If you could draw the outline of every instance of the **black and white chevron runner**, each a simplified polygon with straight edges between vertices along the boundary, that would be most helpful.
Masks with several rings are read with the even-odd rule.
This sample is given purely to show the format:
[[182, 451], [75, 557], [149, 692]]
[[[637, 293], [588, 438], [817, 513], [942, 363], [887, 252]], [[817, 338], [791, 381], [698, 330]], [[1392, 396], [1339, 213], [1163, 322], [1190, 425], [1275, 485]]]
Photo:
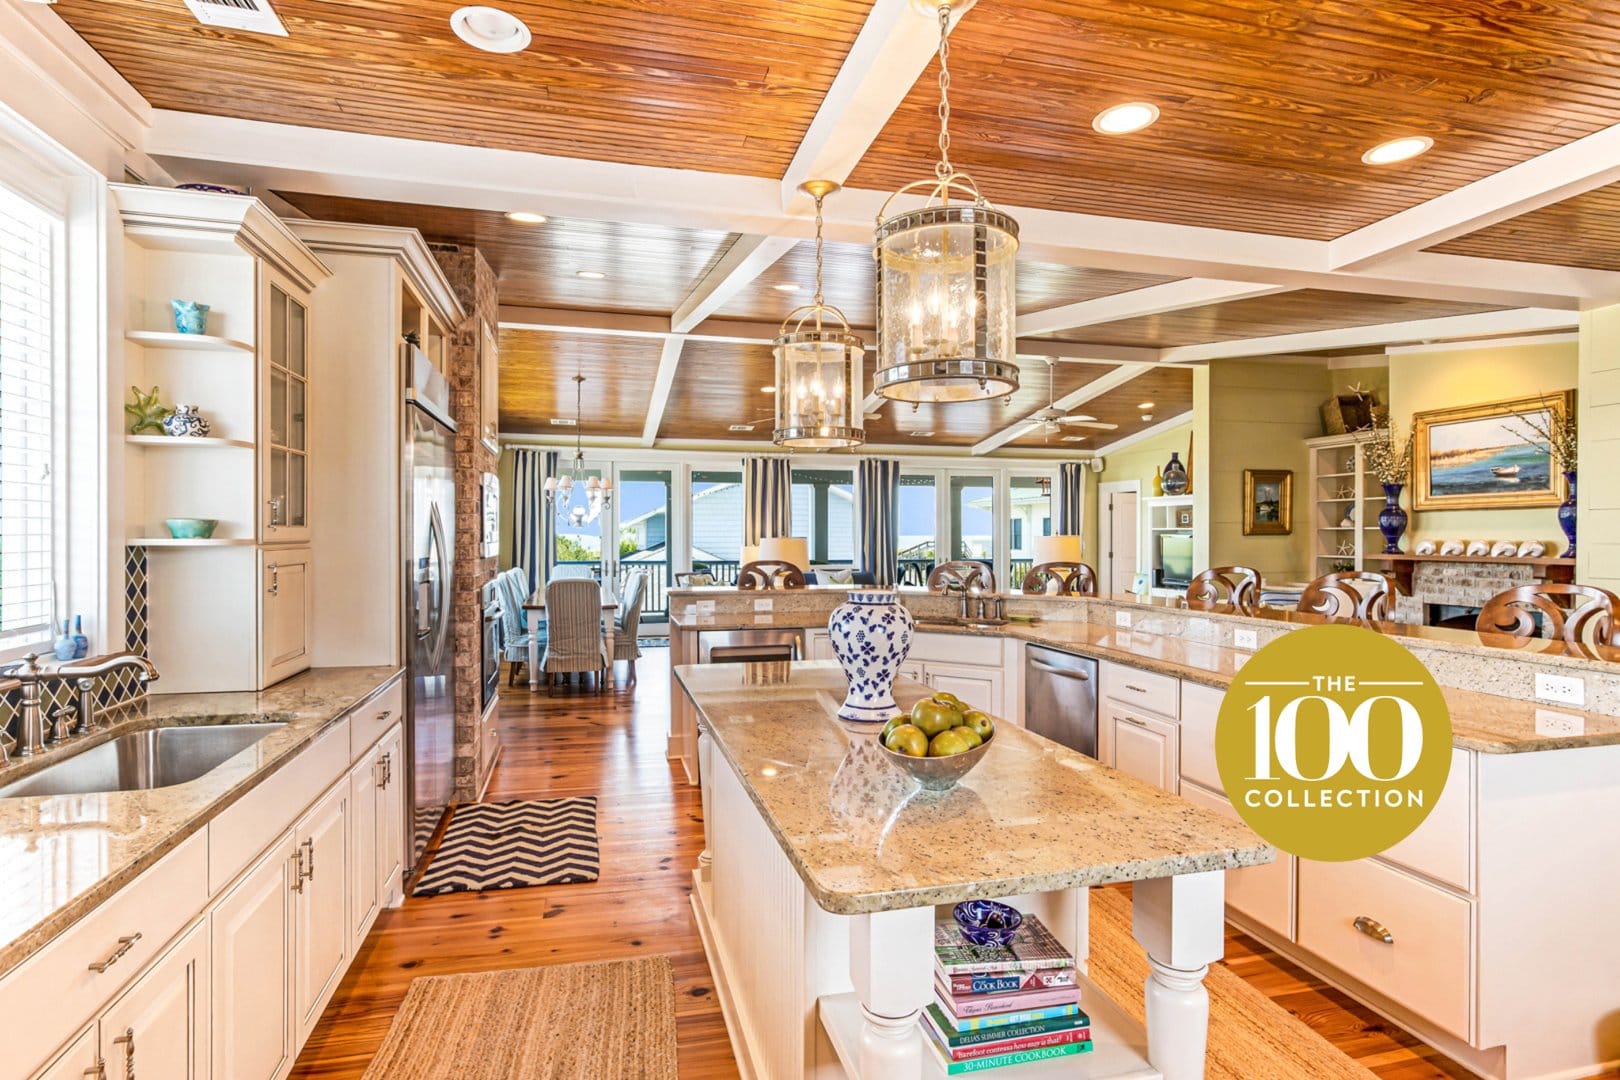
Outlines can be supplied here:
[[416, 896], [592, 881], [599, 877], [599, 852], [596, 828], [596, 798], [585, 797], [553, 800], [469, 804], [456, 808], [435, 855], [413, 890]]

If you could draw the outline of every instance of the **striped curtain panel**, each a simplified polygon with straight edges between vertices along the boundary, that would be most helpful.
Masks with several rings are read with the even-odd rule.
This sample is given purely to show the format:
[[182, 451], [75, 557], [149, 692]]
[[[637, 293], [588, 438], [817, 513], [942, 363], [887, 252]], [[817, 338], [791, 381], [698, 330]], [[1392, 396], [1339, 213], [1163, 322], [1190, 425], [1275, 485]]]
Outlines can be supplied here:
[[898, 531], [897, 496], [901, 462], [893, 459], [863, 458], [859, 461], [857, 495], [860, 518], [860, 560], [862, 568], [872, 574], [877, 586], [892, 587], [896, 582], [898, 555]]
[[744, 497], [743, 542], [744, 546], [757, 545], [762, 537], [786, 537], [792, 535], [791, 460], [784, 456], [752, 456], [741, 459]]
[[533, 595], [542, 581], [549, 577], [555, 521], [544, 500], [544, 481], [558, 470], [559, 452], [521, 448], [514, 450], [513, 475], [514, 481], [512, 565], [526, 571], [529, 595]]
[[1056, 533], [1060, 535], [1081, 535], [1083, 524], [1084, 475], [1089, 466], [1083, 462], [1066, 462], [1061, 464], [1058, 489], [1057, 522]]

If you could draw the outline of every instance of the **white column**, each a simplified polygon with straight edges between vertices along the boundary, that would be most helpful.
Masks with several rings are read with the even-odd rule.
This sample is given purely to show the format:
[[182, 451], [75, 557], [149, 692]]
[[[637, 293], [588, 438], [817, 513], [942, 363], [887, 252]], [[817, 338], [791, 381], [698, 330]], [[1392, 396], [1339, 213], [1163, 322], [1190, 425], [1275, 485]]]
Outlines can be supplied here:
[[1209, 965], [1224, 954], [1224, 874], [1217, 871], [1140, 881], [1133, 884], [1133, 936], [1147, 951], [1151, 972], [1145, 986], [1146, 1024], [1149, 1062], [1168, 1080], [1201, 1080], [1204, 1074], [1209, 1012], [1208, 994], [1202, 983]]
[[850, 921], [850, 975], [864, 1017], [859, 1054], [859, 1076], [866, 1078], [901, 1078], [921, 1075], [923, 1046], [917, 1024], [921, 1011], [932, 998], [932, 955], [934, 915], [932, 907], [919, 907], [852, 917]]
[[541, 655], [539, 645], [538, 627], [542, 612], [530, 612], [531, 624], [528, 645], [528, 679], [531, 692], [537, 691], [540, 683], [540, 675], [539, 671]]

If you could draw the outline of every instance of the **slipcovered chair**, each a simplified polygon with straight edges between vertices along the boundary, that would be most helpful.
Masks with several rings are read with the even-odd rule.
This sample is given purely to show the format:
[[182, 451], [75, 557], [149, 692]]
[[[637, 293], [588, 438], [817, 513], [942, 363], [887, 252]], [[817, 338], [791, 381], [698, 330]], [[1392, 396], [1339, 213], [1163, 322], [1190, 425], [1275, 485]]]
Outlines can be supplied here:
[[1371, 571], [1333, 572], [1317, 578], [1305, 588], [1298, 603], [1298, 610], [1336, 618], [1352, 618], [1364, 621], [1379, 621], [1389, 619], [1395, 598], [1400, 592], [1392, 575]]
[[1035, 565], [1026, 574], [1022, 583], [1022, 592], [1028, 595], [1045, 594], [1048, 581], [1055, 580], [1061, 584], [1057, 595], [1097, 595], [1097, 585], [1095, 571], [1087, 564], [1079, 563], [1047, 562]]
[[629, 683], [637, 682], [636, 661], [641, 655], [638, 644], [640, 619], [646, 591], [647, 575], [645, 571], [634, 571], [627, 576], [613, 628], [610, 655], [612, 661], [626, 660], [629, 666]]
[[578, 563], [580, 564], [561, 564], [553, 567], [550, 576], [549, 581], [584, 579], [594, 579], [593, 564]]
[[524, 594], [528, 577], [522, 569], [514, 568], [497, 575], [496, 592], [502, 623], [503, 642], [502, 659], [510, 664], [509, 685], [516, 685], [521, 667], [527, 664], [531, 630], [527, 625], [523, 604], [527, 598]]
[[932, 569], [927, 578], [927, 587], [930, 592], [964, 592], [976, 584], [987, 592], [994, 592], [996, 588], [994, 572], [987, 563], [976, 560], [956, 560], [939, 564]]
[[1223, 613], [1251, 615], [1258, 611], [1261, 580], [1259, 573], [1252, 568], [1240, 566], [1208, 568], [1194, 576], [1186, 592], [1186, 600], [1189, 608]]
[[1597, 648], [1612, 645], [1616, 610], [1620, 605], [1620, 596], [1603, 588], [1575, 584], [1543, 583], [1512, 588], [1493, 596], [1483, 607], [1476, 621], [1476, 631], [1483, 635], [1498, 635], [1518, 639], [1509, 647], [1517, 647], [1537, 637], [1561, 641], [1578, 654], [1594, 656]]
[[602, 592], [597, 582], [589, 579], [552, 580], [546, 587], [548, 639], [540, 670], [548, 676], [575, 673], [590, 673], [597, 676], [599, 690], [605, 687], [605, 675], [611, 663], [602, 625]]

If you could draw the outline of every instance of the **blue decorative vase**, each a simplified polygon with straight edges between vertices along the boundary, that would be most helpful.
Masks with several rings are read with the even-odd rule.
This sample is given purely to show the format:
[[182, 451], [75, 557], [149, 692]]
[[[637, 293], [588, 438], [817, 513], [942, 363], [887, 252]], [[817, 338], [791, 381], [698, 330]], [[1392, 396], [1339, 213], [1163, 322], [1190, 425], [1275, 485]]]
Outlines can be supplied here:
[[172, 300], [171, 303], [176, 331], [182, 334], [205, 334], [207, 329], [207, 319], [210, 309], [209, 305], [187, 300]]
[[893, 683], [910, 650], [914, 626], [912, 614], [899, 601], [897, 591], [886, 589], [868, 589], [849, 592], [847, 601], [834, 610], [828, 624], [831, 646], [845, 673], [849, 687], [846, 699], [837, 714], [839, 719], [858, 722], [885, 723], [901, 712], [892, 694]]
[[1386, 500], [1386, 504], [1380, 511], [1377, 518], [1378, 525], [1385, 541], [1384, 554], [1401, 554], [1399, 542], [1407, 527], [1409, 519], [1407, 512], [1400, 506], [1400, 498], [1404, 485], [1396, 483], [1386, 483], [1382, 485]]
[[1561, 554], [1563, 558], [1576, 558], [1577, 502], [1576, 488], [1577, 476], [1576, 470], [1568, 470], [1563, 473], [1568, 485], [1568, 496], [1559, 506], [1557, 515], [1560, 526], [1568, 541], [1568, 548]]
[[1189, 485], [1188, 475], [1184, 464], [1180, 462], [1178, 452], [1172, 452], [1170, 459], [1163, 469], [1162, 478], [1162, 488], [1165, 495], [1172, 496], [1185, 495]]
[[164, 431], [171, 437], [207, 437], [211, 431], [209, 421], [201, 416], [195, 405], [177, 404], [172, 413], [163, 420]]

